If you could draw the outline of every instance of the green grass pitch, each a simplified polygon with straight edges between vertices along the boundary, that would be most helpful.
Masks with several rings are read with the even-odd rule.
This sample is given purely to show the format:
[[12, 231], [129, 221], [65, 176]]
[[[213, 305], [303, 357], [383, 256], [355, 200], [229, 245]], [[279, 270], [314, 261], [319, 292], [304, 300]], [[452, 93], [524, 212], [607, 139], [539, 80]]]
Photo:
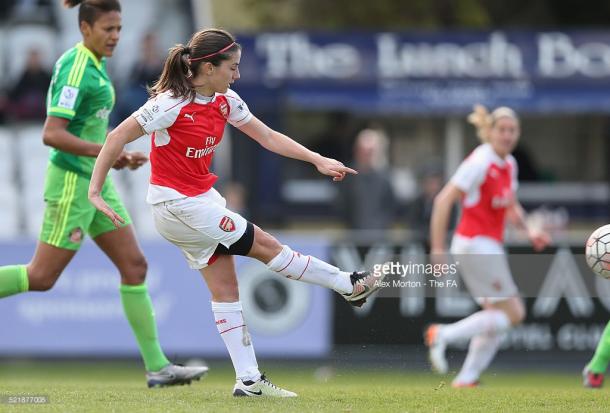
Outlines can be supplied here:
[[[190, 386], [159, 389], [146, 388], [142, 369], [135, 362], [89, 363], [65, 362], [26, 362], [10, 363], [3, 360], [0, 364], [0, 412], [266, 412], [420, 412], [607, 412], [610, 408], [610, 389], [590, 390], [582, 388], [579, 374], [530, 372], [491, 372], [483, 376], [484, 386], [476, 389], [452, 389], [449, 385], [451, 377], [436, 376], [429, 373], [397, 370], [330, 368], [317, 369], [317, 363], [261, 363], [272, 381], [299, 394], [298, 399], [282, 400], [235, 398], [231, 396], [233, 373], [229, 362], [213, 362], [207, 378]], [[25, 404], [13, 405], [6, 404], [6, 396], [49, 396], [49, 403], [42, 405]]]

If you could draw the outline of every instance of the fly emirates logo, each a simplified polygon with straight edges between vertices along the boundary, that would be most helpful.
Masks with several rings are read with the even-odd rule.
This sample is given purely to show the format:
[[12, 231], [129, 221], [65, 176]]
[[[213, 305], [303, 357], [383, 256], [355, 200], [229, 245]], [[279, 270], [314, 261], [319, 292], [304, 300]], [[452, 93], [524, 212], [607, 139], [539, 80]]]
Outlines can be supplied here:
[[208, 136], [205, 140], [206, 148], [200, 148], [186, 147], [186, 157], [189, 158], [199, 159], [209, 155], [214, 152], [218, 145], [216, 142], [216, 137], [212, 136]]
[[501, 194], [493, 195], [491, 203], [493, 209], [501, 209], [506, 208], [511, 205], [513, 201], [512, 192], [508, 189], [504, 189]]

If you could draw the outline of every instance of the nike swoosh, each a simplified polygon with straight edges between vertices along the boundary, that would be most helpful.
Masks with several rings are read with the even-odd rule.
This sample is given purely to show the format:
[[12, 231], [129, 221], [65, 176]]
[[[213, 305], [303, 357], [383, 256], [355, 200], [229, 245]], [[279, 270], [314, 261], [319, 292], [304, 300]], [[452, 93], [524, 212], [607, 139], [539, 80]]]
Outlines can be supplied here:
[[260, 395], [258, 396], [262, 395], [262, 390], [260, 390], [257, 392], [247, 390], [243, 389], [247, 392], [254, 395]]

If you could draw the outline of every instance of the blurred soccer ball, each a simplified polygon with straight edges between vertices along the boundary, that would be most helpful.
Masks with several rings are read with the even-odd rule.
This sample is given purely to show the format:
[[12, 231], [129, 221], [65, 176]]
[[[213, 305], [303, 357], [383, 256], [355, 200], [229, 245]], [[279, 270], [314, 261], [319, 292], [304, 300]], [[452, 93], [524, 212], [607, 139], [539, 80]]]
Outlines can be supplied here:
[[610, 224], [601, 227], [597, 229], [591, 234], [586, 243], [585, 254], [587, 263], [593, 271], [595, 273], [606, 279], [610, 279]]

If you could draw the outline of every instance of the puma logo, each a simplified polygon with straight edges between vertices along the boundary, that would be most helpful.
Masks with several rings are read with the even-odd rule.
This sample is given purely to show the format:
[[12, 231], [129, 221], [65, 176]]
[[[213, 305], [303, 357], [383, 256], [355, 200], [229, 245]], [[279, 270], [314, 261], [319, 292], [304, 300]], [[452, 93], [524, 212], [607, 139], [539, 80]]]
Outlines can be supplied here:
[[190, 119], [194, 124], [194, 120], [195, 112], [194, 112], [191, 114], [186, 113], [185, 112], [184, 117]]

